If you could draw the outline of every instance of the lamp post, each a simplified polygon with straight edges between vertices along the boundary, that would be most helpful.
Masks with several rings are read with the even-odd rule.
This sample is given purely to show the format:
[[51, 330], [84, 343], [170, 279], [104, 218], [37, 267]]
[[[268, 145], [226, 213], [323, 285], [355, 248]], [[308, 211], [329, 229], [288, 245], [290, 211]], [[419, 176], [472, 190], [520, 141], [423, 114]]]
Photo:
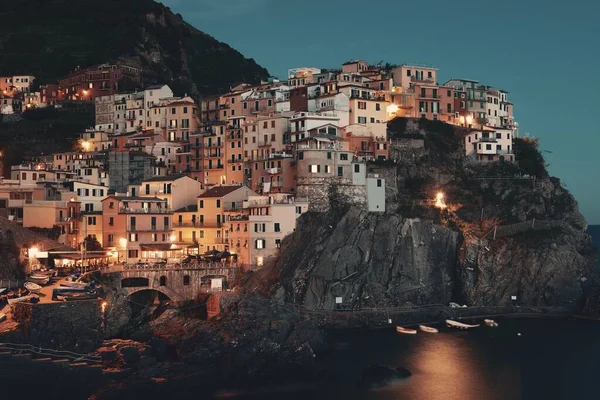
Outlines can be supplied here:
[[126, 238], [122, 238], [118, 240], [122, 248], [124, 248], [125, 256], [124, 255], [125, 263], [126, 264], [128, 264], [128, 252], [127, 250], [128, 242]]

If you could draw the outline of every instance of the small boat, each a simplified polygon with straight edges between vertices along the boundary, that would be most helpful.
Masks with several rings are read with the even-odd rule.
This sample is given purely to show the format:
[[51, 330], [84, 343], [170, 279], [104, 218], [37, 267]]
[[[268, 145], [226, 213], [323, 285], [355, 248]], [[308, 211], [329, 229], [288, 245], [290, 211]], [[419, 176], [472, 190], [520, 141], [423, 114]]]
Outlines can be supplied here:
[[396, 329], [397, 333], [410, 334], [412, 335], [417, 334], [417, 330], [413, 329], [410, 329], [399, 326], [397, 326]]
[[62, 301], [86, 300], [93, 299], [97, 299], [98, 295], [93, 293], [81, 292], [74, 292], [72, 293], [65, 293], [56, 296], [56, 299]]
[[493, 320], [489, 319], [484, 319], [485, 326], [486, 325], [492, 327], [497, 327], [499, 326], [498, 323]]
[[10, 305], [19, 302], [28, 300], [34, 296], [30, 294], [29, 295], [13, 298], [9, 298], [8, 300], [8, 304]]
[[0, 295], [4, 295], [6, 291], [7, 292], [8, 292], [9, 288], [0, 288]]
[[459, 322], [451, 320], [446, 320], [446, 323], [448, 327], [452, 328], [463, 329], [465, 330], [479, 327], [481, 325], [477, 324], [474, 325], [470, 324], [466, 324]]
[[5, 321], [6, 319], [6, 314], [2, 313], [0, 313], [0, 323]]
[[437, 333], [439, 332], [438, 329], [431, 327], [423, 325], [419, 325], [419, 329], [424, 332], [429, 333]]
[[27, 277], [28, 282], [29, 281], [39, 285], [45, 285], [49, 283], [50, 279], [50, 277], [49, 276], [39, 275], [34, 274]]
[[42, 288], [41, 286], [35, 283], [31, 282], [25, 282], [24, 286], [29, 292], [34, 293], [39, 293], [39, 292]]
[[82, 289], [86, 288], [89, 284], [84, 282], [70, 281], [65, 281], [60, 283], [60, 286], [63, 287], [73, 288], [78, 289]]

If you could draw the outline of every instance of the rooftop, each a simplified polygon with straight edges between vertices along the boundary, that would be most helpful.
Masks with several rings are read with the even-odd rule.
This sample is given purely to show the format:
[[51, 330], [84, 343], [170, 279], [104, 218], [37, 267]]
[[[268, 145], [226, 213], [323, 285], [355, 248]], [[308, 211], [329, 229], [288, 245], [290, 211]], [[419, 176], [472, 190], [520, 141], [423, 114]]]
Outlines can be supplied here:
[[184, 174], [174, 174], [172, 175], [162, 176], [158, 176], [151, 178], [143, 180], [143, 182], [170, 182], [187, 176]]
[[228, 185], [224, 186], [217, 186], [210, 189], [197, 198], [217, 198], [222, 197], [231, 193], [243, 187], [244, 186], [238, 185]]
[[192, 212], [197, 212], [198, 210], [198, 209], [197, 205], [189, 205], [174, 211], [175, 213]]
[[157, 201], [162, 202], [166, 201], [157, 197], [150, 197], [128, 196], [124, 196], [110, 195], [103, 200], [104, 201], [108, 199], [115, 199], [121, 201]]

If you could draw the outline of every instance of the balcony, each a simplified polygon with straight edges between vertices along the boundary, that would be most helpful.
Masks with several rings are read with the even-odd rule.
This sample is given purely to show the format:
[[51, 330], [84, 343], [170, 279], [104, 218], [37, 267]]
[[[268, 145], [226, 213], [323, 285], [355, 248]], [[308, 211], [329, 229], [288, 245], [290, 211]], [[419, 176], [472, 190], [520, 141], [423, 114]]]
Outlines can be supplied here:
[[273, 142], [269, 140], [270, 141], [259, 141], [258, 144], [259, 147], [271, 146], [273, 143]]
[[282, 168], [270, 168], [266, 170], [268, 174], [269, 174], [273, 175], [282, 173]]
[[221, 164], [217, 164], [216, 166], [212, 165], [206, 166], [205, 165], [204, 170], [213, 170], [222, 169], [225, 167]]
[[245, 162], [241, 159], [228, 159], [227, 162], [229, 164], [233, 164], [231, 163], [238, 164], [236, 163], [241, 163]]
[[434, 78], [432, 77], [423, 78], [425, 77], [418, 77], [413, 75], [410, 80], [413, 82], [425, 83], [434, 84], [436, 83]]
[[124, 214], [172, 214], [171, 210], [167, 208], [152, 208], [154, 209], [146, 208], [138, 208], [120, 207], [119, 209], [119, 213]]
[[171, 228], [169, 227], [164, 227], [164, 229], [159, 229], [155, 226], [148, 227], [142, 228], [135, 225], [129, 225], [127, 226], [128, 232], [145, 233], [150, 233], [154, 232], [161, 233], [171, 232]]
[[200, 227], [200, 223], [196, 221], [193, 221], [189, 222], [174, 222], [174, 227]]
[[206, 158], [220, 158], [224, 155], [219, 152], [208, 152], [210, 153], [205, 153], [204, 156]]

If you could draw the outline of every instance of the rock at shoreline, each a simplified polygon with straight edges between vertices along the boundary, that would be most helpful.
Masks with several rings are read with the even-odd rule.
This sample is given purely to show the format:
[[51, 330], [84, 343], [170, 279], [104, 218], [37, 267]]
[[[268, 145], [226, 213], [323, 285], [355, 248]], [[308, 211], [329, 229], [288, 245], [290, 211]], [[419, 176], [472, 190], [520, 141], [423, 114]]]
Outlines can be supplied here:
[[406, 368], [400, 367], [395, 368], [395, 369], [379, 365], [373, 365], [366, 368], [362, 371], [362, 378], [358, 386], [365, 389], [371, 389], [385, 386], [396, 380], [408, 378], [412, 375]]

